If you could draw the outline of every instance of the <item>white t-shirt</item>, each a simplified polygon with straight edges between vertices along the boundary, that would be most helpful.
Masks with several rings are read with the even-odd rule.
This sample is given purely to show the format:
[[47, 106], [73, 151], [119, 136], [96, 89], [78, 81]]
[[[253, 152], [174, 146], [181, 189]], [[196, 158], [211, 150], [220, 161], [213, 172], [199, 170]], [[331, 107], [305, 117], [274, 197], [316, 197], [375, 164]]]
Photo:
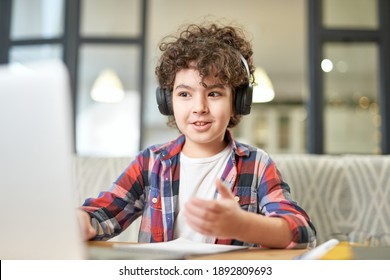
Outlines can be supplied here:
[[220, 178], [228, 160], [230, 153], [230, 148], [228, 145], [223, 151], [213, 156], [206, 158], [190, 158], [181, 153], [180, 156], [180, 179], [178, 205], [178, 215], [176, 218], [174, 228], [174, 239], [181, 237], [198, 242], [213, 243], [214, 239], [213, 237], [205, 236], [195, 231], [186, 223], [183, 211], [185, 203], [193, 197], [212, 200], [216, 198], [216, 187], [215, 183], [217, 178]]

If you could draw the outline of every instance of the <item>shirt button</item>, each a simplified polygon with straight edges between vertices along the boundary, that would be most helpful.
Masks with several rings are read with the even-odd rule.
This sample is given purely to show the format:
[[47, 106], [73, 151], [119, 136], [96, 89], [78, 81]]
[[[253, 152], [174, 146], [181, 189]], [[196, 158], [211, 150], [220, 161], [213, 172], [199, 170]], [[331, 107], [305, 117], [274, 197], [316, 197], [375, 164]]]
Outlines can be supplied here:
[[157, 201], [157, 198], [154, 197], [152, 200], [153, 203], [157, 203], [158, 199]]
[[234, 199], [236, 202], [239, 202], [240, 198], [237, 196], [235, 196]]

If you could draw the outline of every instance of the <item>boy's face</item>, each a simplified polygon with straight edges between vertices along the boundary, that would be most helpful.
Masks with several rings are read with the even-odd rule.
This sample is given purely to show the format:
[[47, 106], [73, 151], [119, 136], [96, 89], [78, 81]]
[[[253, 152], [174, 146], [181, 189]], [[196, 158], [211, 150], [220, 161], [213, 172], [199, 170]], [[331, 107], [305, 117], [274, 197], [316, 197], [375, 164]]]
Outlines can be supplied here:
[[231, 88], [212, 76], [205, 78], [202, 83], [198, 70], [190, 68], [177, 72], [174, 83], [172, 97], [173, 109], [176, 123], [180, 131], [186, 136], [186, 140], [183, 151], [187, 156], [198, 157], [210, 156], [219, 152], [227, 145], [224, 142], [224, 135], [233, 113], [232, 99], [233, 95]]

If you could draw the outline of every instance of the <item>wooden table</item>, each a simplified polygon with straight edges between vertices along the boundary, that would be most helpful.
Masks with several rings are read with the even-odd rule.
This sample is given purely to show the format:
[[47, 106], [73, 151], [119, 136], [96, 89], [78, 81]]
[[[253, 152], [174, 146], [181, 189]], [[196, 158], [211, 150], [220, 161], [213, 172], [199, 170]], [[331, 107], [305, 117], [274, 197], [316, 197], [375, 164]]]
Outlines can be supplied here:
[[[275, 249], [253, 248], [250, 248], [241, 250], [223, 253], [202, 255], [192, 256], [187, 257], [186, 259], [197, 260], [255, 260], [289, 260], [293, 259], [307, 251], [307, 249]], [[115, 244], [133, 244], [128, 242], [121, 242], [99, 241], [90, 241], [86, 243], [90, 247], [110, 248]]]

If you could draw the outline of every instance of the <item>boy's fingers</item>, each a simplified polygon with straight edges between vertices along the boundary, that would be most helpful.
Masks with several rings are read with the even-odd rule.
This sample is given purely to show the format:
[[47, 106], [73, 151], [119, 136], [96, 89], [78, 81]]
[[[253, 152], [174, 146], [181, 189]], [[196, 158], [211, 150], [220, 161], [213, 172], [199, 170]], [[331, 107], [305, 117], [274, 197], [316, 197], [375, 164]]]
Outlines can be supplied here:
[[79, 222], [81, 227], [82, 233], [84, 240], [88, 240], [94, 238], [96, 235], [96, 231], [94, 227], [92, 226], [90, 216], [85, 212], [81, 210], [77, 210], [77, 214], [79, 219]]
[[219, 178], [216, 182], [216, 186], [218, 191], [220, 194], [222, 198], [229, 199], [234, 199], [234, 196], [230, 189], [229, 189], [224, 185], [220, 179]]

